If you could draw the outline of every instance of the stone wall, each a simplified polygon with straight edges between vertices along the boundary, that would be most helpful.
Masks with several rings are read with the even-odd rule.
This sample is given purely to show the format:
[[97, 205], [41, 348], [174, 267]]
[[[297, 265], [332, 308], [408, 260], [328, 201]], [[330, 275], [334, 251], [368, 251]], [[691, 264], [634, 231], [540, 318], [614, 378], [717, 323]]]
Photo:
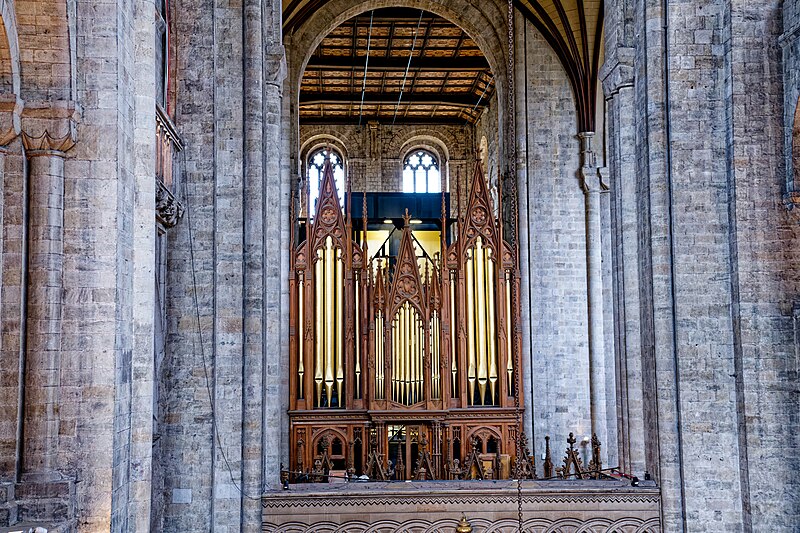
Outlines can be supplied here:
[[784, 386], [795, 378], [793, 308], [797, 292], [796, 224], [781, 205], [786, 181], [783, 153], [783, 102], [780, 58], [781, 2], [720, 1], [670, 3], [667, 11], [648, 2], [618, 2], [607, 5], [607, 19], [615, 28], [603, 75], [610, 116], [614, 243], [617, 358], [626, 392], [620, 403], [622, 435], [627, 442], [625, 460], [635, 470], [646, 468], [662, 486], [664, 528], [671, 531], [792, 530], [797, 514], [796, 481], [790, 476], [769, 476], [776, 471], [773, 461], [797, 461], [797, 394]]
[[518, 89], [517, 110], [520, 240], [521, 250], [523, 330], [525, 373], [526, 430], [531, 431], [532, 448], [539, 459], [544, 451], [544, 437], [549, 434], [555, 442], [562, 442], [571, 431], [580, 437], [592, 434], [589, 376], [586, 240], [586, 221], [583, 192], [578, 178], [580, 149], [575, 128], [577, 122], [574, 102], [568, 78], [557, 56], [533, 25], [518, 17], [518, 41], [517, 79], [527, 81]]

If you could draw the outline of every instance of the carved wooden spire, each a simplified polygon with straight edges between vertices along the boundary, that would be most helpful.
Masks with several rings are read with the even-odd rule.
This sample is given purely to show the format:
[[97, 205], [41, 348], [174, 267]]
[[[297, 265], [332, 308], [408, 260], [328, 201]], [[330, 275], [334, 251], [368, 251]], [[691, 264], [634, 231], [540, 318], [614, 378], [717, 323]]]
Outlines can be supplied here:
[[323, 169], [323, 177], [320, 186], [320, 191], [317, 203], [313, 227], [312, 249], [316, 249], [324, 240], [327, 236], [331, 236], [335, 242], [337, 247], [344, 249], [345, 224], [335, 182], [333, 168], [330, 158], [326, 157]]
[[420, 275], [410, 227], [410, 216], [407, 209], [404, 216], [404, 226], [398, 255], [393, 276], [390, 300], [390, 314], [407, 300], [424, 316], [422, 283]]
[[494, 212], [491, 197], [488, 190], [481, 166], [480, 161], [475, 164], [475, 170], [470, 191], [470, 195], [466, 211], [466, 218], [462, 226], [460, 238], [464, 239], [463, 246], [468, 247], [477, 236], [482, 236], [487, 246], [494, 247], [498, 237], [496, 222], [493, 215]]

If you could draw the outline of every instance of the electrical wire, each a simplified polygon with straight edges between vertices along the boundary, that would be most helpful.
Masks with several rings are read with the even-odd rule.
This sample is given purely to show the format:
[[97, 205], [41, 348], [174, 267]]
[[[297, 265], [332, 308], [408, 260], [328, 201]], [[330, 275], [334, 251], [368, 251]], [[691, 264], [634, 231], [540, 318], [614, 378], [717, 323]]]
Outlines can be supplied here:
[[[366, 56], [362, 86], [361, 102], [359, 112], [359, 127], [362, 123], [363, 107], [365, 98], [366, 84], [371, 43], [371, 36], [373, 24], [374, 10], [370, 14], [370, 23], [368, 32], [368, 36]], [[353, 35], [353, 39], [357, 40], [357, 35]]]
[[412, 42], [412, 46], [405, 71], [397, 104], [396, 103], [392, 124], [393, 126], [395, 123], [399, 107], [401, 102], [407, 79], [408, 74], [415, 49], [420, 27], [424, 12], [424, 10], [420, 10], [420, 15]]
[[[222, 445], [216, 422], [216, 410], [211, 389], [207, 359], [204, 348], [205, 344], [201, 323], [197, 285], [191, 212], [192, 208], [189, 200], [190, 196], [187, 192], [184, 199], [189, 241], [190, 261], [192, 274], [193, 296], [197, 329], [202, 359], [205, 382], [205, 388], [209, 399], [214, 437], [214, 440], [230, 477], [231, 482], [237, 491], [245, 498], [251, 500], [260, 501], [261, 497], [255, 497], [246, 493], [235, 478], [227, 456]], [[217, 451], [215, 448], [212, 453]]]

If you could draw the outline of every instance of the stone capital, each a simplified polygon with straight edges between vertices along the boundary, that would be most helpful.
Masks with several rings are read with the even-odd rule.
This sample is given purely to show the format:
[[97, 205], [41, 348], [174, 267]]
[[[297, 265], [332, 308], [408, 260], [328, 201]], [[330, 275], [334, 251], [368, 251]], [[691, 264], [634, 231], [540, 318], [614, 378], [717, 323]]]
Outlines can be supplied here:
[[620, 47], [613, 56], [608, 57], [600, 70], [599, 75], [603, 88], [604, 95], [607, 99], [619, 92], [619, 90], [625, 87], [632, 87], [634, 83], [634, 68], [633, 64], [634, 56], [634, 48]]
[[24, 102], [14, 95], [8, 94], [2, 94], [0, 97], [0, 151], [4, 152], [10, 143], [19, 136], [21, 129], [20, 115], [24, 106]]
[[594, 168], [585, 166], [580, 169], [580, 185], [585, 194], [597, 194], [607, 192], [609, 188], [604, 178], [605, 171], [605, 167]]
[[263, 62], [264, 80], [266, 84], [276, 86], [282, 90], [283, 82], [287, 75], [287, 68], [285, 50], [283, 45], [270, 44], [264, 48]]
[[21, 114], [21, 135], [24, 146], [29, 156], [44, 155], [63, 155], [74, 146], [77, 140], [77, 125], [80, 115], [79, 107], [73, 101], [57, 101], [53, 102], [27, 102]]

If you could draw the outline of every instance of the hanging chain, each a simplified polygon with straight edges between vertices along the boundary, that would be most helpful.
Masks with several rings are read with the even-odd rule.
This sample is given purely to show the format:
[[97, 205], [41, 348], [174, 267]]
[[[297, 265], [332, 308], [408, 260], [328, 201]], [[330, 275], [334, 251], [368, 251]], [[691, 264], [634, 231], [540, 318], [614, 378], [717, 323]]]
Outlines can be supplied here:
[[[519, 264], [518, 221], [518, 214], [516, 176], [516, 142], [514, 76], [515, 60], [514, 52], [515, 44], [514, 9], [513, 0], [508, 0], [508, 54], [507, 77], [507, 118], [508, 130], [507, 139], [509, 144], [507, 148], [508, 158], [508, 179], [511, 185], [512, 205], [512, 223], [510, 229], [510, 239], [515, 251], [517, 268]], [[516, 458], [515, 465], [517, 484], [518, 526], [519, 533], [523, 533], [522, 486], [522, 477], [527, 468], [523, 469], [520, 462], [523, 454], [522, 445], [522, 425], [520, 403], [520, 378], [521, 364], [519, 350], [514, 350], [516, 369], [514, 384], [514, 392], [516, 432]], [[517, 283], [514, 279], [514, 298], [515, 309], [518, 296]], [[519, 333], [516, 329], [518, 325], [516, 318], [513, 324], [515, 341]]]

